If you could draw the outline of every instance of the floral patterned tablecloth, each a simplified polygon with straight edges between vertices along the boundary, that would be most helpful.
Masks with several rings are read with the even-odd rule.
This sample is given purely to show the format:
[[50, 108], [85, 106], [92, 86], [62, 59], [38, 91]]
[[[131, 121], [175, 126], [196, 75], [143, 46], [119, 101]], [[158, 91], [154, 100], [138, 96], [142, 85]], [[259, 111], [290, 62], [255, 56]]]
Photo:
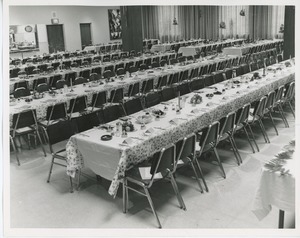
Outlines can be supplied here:
[[284, 211], [295, 212], [295, 177], [296, 173], [295, 154], [295, 140], [292, 140], [288, 145], [284, 146], [280, 152], [271, 160], [264, 165], [261, 176], [258, 189], [255, 198], [252, 211], [256, 216], [259, 220], [261, 220], [268, 215], [272, 208], [274, 206]]
[[[159, 104], [148, 110], [158, 109], [163, 111], [167, 106], [166, 116], [157, 120], [153, 119], [147, 126], [146, 130], [140, 129], [140, 125], [135, 121], [137, 117], [145, 114], [144, 110], [130, 116], [134, 125], [137, 130], [128, 133], [128, 138], [131, 138], [131, 142], [125, 145], [122, 143], [126, 138], [114, 136], [111, 141], [103, 141], [99, 138], [109, 132], [99, 128], [95, 128], [85, 132], [72, 136], [66, 145], [68, 161], [67, 174], [73, 177], [77, 169], [79, 169], [85, 166], [91, 169], [96, 173], [112, 181], [109, 190], [109, 194], [116, 195], [117, 190], [126, 170], [133, 165], [145, 160], [155, 152], [187, 135], [203, 128], [207, 126], [214, 121], [218, 120], [230, 112], [238, 109], [247, 103], [255, 101], [278, 87], [294, 80], [294, 67], [285, 68], [284, 64], [279, 65], [283, 68], [280, 72], [274, 73], [270, 71], [267, 76], [259, 80], [250, 81], [244, 78], [239, 77], [235, 79], [242, 81], [239, 85], [232, 88], [232, 84], [227, 81], [202, 89], [199, 92], [203, 100], [202, 104], [194, 105], [189, 103], [194, 93], [188, 94], [181, 98], [187, 98], [183, 108], [179, 114], [171, 108], [176, 106], [178, 99], [176, 98], [165, 103]], [[220, 95], [216, 94], [211, 100], [204, 95], [213, 93], [217, 90], [221, 92], [225, 88], [225, 92]], [[117, 120], [109, 124], [116, 127]], [[278, 65], [273, 65], [275, 69]], [[145, 134], [146, 131], [150, 132]]]

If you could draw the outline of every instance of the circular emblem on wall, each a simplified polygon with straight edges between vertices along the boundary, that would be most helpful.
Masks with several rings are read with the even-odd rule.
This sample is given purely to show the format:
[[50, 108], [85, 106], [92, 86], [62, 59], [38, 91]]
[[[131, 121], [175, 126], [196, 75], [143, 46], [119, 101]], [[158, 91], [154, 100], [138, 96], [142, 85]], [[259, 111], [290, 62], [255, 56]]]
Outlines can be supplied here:
[[25, 27], [25, 31], [28, 32], [32, 32], [33, 28], [32, 27], [28, 25], [28, 26]]

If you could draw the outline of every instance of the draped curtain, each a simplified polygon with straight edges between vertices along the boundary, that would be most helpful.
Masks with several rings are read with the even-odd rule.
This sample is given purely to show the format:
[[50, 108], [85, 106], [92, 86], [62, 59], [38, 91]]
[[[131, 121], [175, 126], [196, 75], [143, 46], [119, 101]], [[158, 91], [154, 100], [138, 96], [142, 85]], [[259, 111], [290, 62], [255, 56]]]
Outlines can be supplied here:
[[285, 10], [284, 6], [250, 6], [249, 10], [250, 12], [251, 20], [253, 21], [249, 21], [249, 29], [250, 37], [254, 39], [258, 39], [258, 38], [262, 39], [278, 38], [282, 38], [282, 33], [279, 33], [279, 31], [281, 24], [284, 24], [284, 14]]
[[[220, 6], [218, 10], [218, 13], [220, 21], [225, 22], [226, 27], [224, 30], [219, 27], [219, 35], [223, 38], [244, 37], [245, 39], [247, 34], [248, 36], [249, 28], [249, 6]], [[241, 16], [240, 14], [241, 10], [244, 10], [245, 14], [245, 16]]]
[[[254, 39], [282, 38], [282, 33], [279, 33], [279, 28], [284, 22], [284, 6], [202, 6], [198, 5], [192, 6], [142, 6], [143, 34], [144, 38], [158, 38], [161, 42], [165, 42], [183, 39], [199, 38], [216, 40], [222, 38], [228, 38], [237, 37], [246, 38], [249, 36]], [[226, 26], [225, 30], [220, 28], [220, 22], [224, 22]], [[178, 25], [173, 25], [174, 18], [178, 20]], [[245, 16], [240, 15], [241, 10], [244, 10]]]

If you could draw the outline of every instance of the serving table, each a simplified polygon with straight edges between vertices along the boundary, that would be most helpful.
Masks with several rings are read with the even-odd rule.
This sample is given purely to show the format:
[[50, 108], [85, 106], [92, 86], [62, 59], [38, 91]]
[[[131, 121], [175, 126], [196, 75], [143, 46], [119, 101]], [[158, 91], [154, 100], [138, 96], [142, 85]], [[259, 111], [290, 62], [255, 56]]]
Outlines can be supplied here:
[[261, 220], [268, 215], [272, 208], [274, 206], [279, 209], [279, 228], [284, 228], [284, 211], [295, 212], [295, 179], [296, 171], [295, 152], [295, 140], [292, 140], [289, 144], [284, 147], [272, 160], [266, 163], [262, 169], [262, 172], [260, 180], [253, 207], [253, 212], [259, 220]]
[[[100, 139], [102, 135], [111, 134], [101, 127], [94, 128], [71, 137], [66, 146], [67, 152], [67, 174], [74, 177], [77, 169], [87, 167], [97, 174], [107, 179], [112, 181], [108, 193], [115, 197], [120, 182], [121, 182], [126, 170], [130, 168], [134, 165], [146, 159], [154, 153], [186, 136], [196, 131], [204, 128], [214, 121], [218, 120], [225, 116], [230, 112], [235, 111], [247, 103], [255, 101], [278, 87], [294, 80], [295, 76], [295, 71], [294, 66], [285, 68], [284, 62], [278, 65], [273, 65], [267, 75], [261, 79], [252, 81], [249, 78], [253, 76], [253, 72], [242, 77], [236, 77], [233, 81], [241, 83], [236, 84], [232, 81], [226, 81], [198, 91], [203, 100], [201, 104], [196, 105], [189, 103], [195, 92], [182, 96], [181, 102], [182, 110], [178, 113], [175, 109], [179, 98], [173, 99], [132, 115], [127, 118], [131, 120], [136, 130], [132, 132], [128, 132], [128, 138], [115, 136], [109, 141], [104, 141]], [[144, 115], [147, 111], [151, 114], [154, 109], [167, 112], [165, 116], [157, 120], [153, 117], [152, 121], [146, 125], [146, 129], [142, 129], [140, 124], [136, 121], [138, 117]], [[274, 73], [273, 68], [275, 69], [282, 66], [280, 72]], [[117, 120], [108, 124], [116, 128]], [[210, 99], [205, 95], [212, 94], [215, 95]], [[262, 75], [262, 70], [258, 70], [259, 74]], [[221, 94], [214, 94], [214, 92], [221, 92]]]

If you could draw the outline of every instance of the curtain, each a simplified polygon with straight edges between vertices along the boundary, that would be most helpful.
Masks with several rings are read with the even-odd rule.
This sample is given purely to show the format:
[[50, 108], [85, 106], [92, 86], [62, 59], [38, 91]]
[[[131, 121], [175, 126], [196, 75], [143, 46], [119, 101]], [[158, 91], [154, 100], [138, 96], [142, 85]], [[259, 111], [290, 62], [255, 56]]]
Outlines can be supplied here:
[[284, 24], [284, 6], [250, 6], [249, 10], [250, 14], [249, 28], [250, 36], [251, 38], [256, 39], [282, 38], [282, 33], [279, 33], [280, 28], [281, 24]]
[[158, 10], [157, 6], [142, 6], [142, 20], [143, 38], [152, 39], [157, 39], [160, 37], [159, 34], [159, 19]]
[[[220, 6], [218, 11], [220, 22], [224, 22], [226, 26], [226, 28], [225, 29], [221, 29], [219, 25], [218, 29], [219, 27], [219, 35], [223, 38], [229, 38], [238, 37], [236, 38], [242, 37], [246, 38], [246, 35], [248, 35], [249, 29], [249, 6]], [[245, 16], [241, 16], [240, 13], [243, 9]]]
[[[222, 38], [231, 38], [235, 37], [246, 38], [250, 35], [251, 38], [256, 39], [282, 38], [283, 33], [279, 33], [279, 28], [284, 22], [284, 6], [202, 6], [198, 5], [192, 6], [185, 6], [172, 5], [168, 6], [142, 6], [143, 22], [143, 34], [144, 38], [159, 38], [161, 42], [165, 42], [183, 39], [199, 38], [216, 40]], [[226, 26], [224, 30], [220, 28], [220, 22], [224, 22]], [[174, 18], [176, 18], [178, 25], [173, 25]], [[240, 15], [241, 10], [245, 11], [245, 16]]]

